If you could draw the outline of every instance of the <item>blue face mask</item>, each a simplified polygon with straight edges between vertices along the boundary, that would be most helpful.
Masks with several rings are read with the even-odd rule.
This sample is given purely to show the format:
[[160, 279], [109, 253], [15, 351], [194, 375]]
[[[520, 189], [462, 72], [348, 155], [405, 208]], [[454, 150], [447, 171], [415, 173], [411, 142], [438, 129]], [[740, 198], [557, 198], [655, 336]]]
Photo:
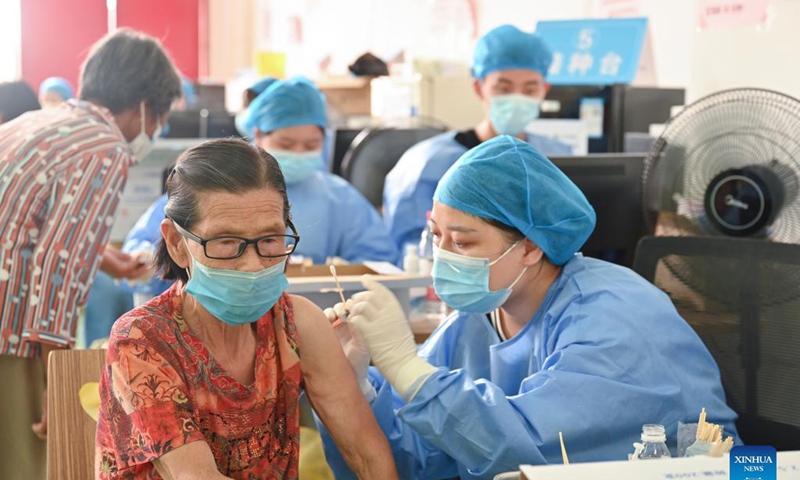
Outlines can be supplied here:
[[526, 126], [539, 117], [540, 109], [540, 100], [531, 96], [519, 94], [504, 94], [490, 97], [490, 108], [489, 113], [491, 122], [494, 129], [499, 135], [516, 135], [522, 132]]
[[324, 165], [321, 150], [300, 153], [282, 150], [270, 150], [270, 152], [276, 159], [282, 171], [287, 184], [292, 184], [299, 183], [311, 177], [317, 171], [322, 169]]
[[243, 272], [209, 267], [192, 258], [192, 275], [185, 288], [186, 292], [190, 294], [211, 314], [228, 325], [237, 326], [255, 322], [270, 310], [276, 303], [289, 284], [284, 272], [287, 259], [275, 265], [257, 272]]
[[500, 308], [506, 301], [511, 293], [513, 288], [522, 277], [527, 270], [527, 266], [512, 284], [508, 288], [495, 291], [489, 290], [490, 267], [498, 262], [514, 249], [521, 242], [517, 242], [508, 249], [497, 259], [490, 262], [489, 259], [464, 256], [434, 247], [434, 262], [432, 272], [434, 288], [437, 294], [449, 307], [462, 312], [485, 314]]

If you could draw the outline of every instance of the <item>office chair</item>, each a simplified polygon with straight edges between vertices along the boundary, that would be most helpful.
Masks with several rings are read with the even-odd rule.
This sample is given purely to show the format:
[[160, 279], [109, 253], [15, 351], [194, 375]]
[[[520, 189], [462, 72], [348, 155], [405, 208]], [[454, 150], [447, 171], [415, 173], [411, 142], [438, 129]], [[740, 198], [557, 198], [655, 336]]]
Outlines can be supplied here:
[[769, 242], [762, 240], [720, 237], [644, 237], [638, 245], [633, 269], [667, 293], [681, 314], [700, 336], [719, 366], [728, 404], [740, 416], [736, 427], [745, 444], [770, 445], [779, 450], [799, 450], [800, 445], [800, 356], [797, 352], [800, 345], [800, 245]]
[[343, 177], [347, 180], [357, 189], [377, 208], [381, 206], [385, 178], [403, 154], [412, 146], [421, 141], [445, 131], [444, 129], [430, 128], [417, 128], [413, 129], [366, 129], [360, 132], [352, 142], [342, 162], [341, 168]]

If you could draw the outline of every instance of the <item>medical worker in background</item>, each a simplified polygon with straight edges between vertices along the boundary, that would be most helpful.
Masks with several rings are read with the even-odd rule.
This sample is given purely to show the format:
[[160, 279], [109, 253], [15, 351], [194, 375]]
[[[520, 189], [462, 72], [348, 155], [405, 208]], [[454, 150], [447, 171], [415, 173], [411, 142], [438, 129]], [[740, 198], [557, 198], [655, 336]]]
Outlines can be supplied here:
[[443, 133], [421, 142], [407, 151], [385, 179], [383, 210], [385, 222], [393, 239], [402, 252], [404, 245], [418, 243], [426, 222], [426, 213], [431, 210], [433, 194], [439, 181], [451, 165], [468, 150], [498, 135], [509, 134], [524, 140], [546, 155], [569, 155], [572, 148], [556, 140], [524, 132], [524, 128], [539, 116], [539, 106], [550, 88], [545, 79], [552, 60], [551, 51], [538, 36], [523, 32], [511, 25], [503, 25], [492, 30], [479, 40], [475, 51], [472, 72], [475, 92], [484, 107], [485, 117], [475, 128], [460, 132], [452, 131]]
[[[295, 78], [287, 81], [280, 80], [268, 81], [265, 89], [250, 104], [242, 126], [259, 145], [276, 158], [286, 180], [293, 221], [303, 240], [292, 257], [311, 258], [315, 264], [324, 264], [328, 258], [338, 257], [348, 262], [379, 261], [396, 262], [399, 254], [388, 234], [377, 211], [353, 186], [341, 178], [325, 171], [322, 151], [326, 121], [326, 108], [324, 96], [309, 79]], [[166, 196], [162, 196], [139, 220], [126, 239], [124, 250], [132, 252], [144, 249], [152, 249], [160, 237], [160, 224], [163, 219]], [[154, 295], [165, 290], [169, 283], [154, 279]]]
[[74, 90], [70, 82], [63, 78], [59, 77], [49, 77], [40, 84], [39, 93], [39, 101], [43, 109], [57, 107], [67, 100], [74, 98]]

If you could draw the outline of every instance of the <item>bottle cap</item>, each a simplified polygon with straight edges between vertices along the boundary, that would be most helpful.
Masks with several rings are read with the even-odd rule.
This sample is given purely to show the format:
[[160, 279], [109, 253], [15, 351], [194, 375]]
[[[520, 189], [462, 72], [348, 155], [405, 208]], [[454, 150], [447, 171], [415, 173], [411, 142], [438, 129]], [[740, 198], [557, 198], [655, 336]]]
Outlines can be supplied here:
[[647, 442], [662, 443], [666, 442], [665, 429], [663, 425], [655, 424], [647, 424], [643, 426], [641, 438], [643, 442]]

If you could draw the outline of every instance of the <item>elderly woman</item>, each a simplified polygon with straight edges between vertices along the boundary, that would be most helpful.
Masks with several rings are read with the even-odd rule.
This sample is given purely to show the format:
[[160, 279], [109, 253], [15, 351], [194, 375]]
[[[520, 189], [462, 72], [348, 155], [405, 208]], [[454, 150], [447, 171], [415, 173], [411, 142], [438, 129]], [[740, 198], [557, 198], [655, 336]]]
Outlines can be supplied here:
[[306, 299], [285, 293], [288, 283], [284, 273], [287, 259], [300, 241], [290, 218], [285, 182], [277, 162], [262, 149], [239, 140], [217, 140], [190, 149], [179, 158], [167, 183], [168, 197], [156, 259], [157, 268], [164, 277], [179, 280], [169, 290], [119, 319], [112, 330], [104, 375], [101, 380], [101, 410], [97, 433], [97, 472], [100, 479], [155, 478], [293, 479], [298, 476], [299, 394], [303, 387], [319, 416], [333, 434], [348, 463], [363, 478], [396, 479], [390, 450], [357, 384], [348, 363], [322, 311]]
[[[674, 454], [677, 422], [691, 422], [704, 407], [735, 438], [735, 413], [726, 405], [717, 365], [692, 328], [682, 319], [666, 295], [630, 270], [576, 254], [595, 226], [595, 213], [580, 190], [555, 166], [525, 141], [509, 136], [498, 136], [465, 153], [445, 175], [436, 189], [430, 224], [436, 244], [432, 274], [435, 291], [455, 311], [432, 335], [418, 352], [400, 304], [384, 286], [367, 281], [370, 291], [354, 295], [349, 321], [337, 329], [356, 329], [377, 368], [366, 376], [368, 359], [358, 347], [346, 350], [360, 377], [375, 389], [370, 395], [373, 410], [391, 442], [401, 477], [419, 479], [490, 479], [499, 472], [517, 470], [520, 464], [560, 463], [559, 432], [563, 432], [573, 462], [624, 460], [647, 423], [664, 424]], [[328, 454], [337, 478], [348, 478], [346, 468], [328, 441]]]

